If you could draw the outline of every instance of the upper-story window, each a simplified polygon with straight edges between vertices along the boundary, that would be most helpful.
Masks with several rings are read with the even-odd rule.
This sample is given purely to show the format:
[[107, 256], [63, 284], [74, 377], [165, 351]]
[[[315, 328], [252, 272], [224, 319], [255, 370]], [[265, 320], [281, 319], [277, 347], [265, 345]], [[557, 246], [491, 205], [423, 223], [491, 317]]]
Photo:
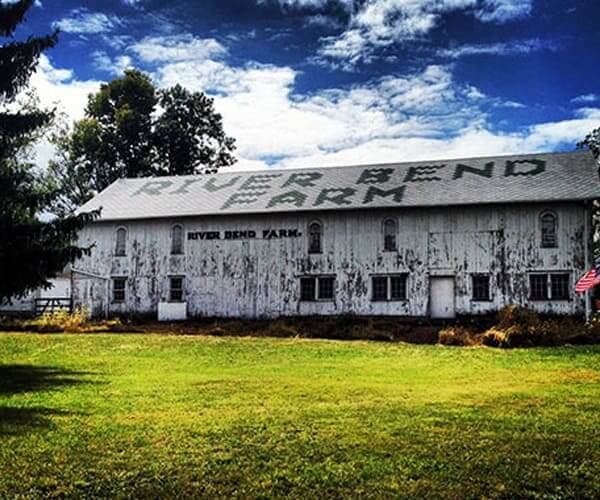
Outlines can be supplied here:
[[321, 222], [316, 221], [310, 222], [309, 229], [308, 252], [311, 253], [322, 253], [322, 233], [323, 231]]
[[384, 251], [397, 251], [397, 234], [398, 228], [397, 221], [392, 218], [386, 218], [383, 223], [384, 245]]
[[126, 254], [127, 233], [126, 229], [121, 227], [117, 229], [116, 233], [115, 252], [115, 256], [125, 256]]
[[183, 254], [183, 229], [181, 225], [174, 225], [171, 230], [171, 255], [179, 255]]
[[546, 211], [540, 215], [541, 241], [541, 248], [553, 248], [557, 247], [557, 235], [558, 217], [554, 212]]

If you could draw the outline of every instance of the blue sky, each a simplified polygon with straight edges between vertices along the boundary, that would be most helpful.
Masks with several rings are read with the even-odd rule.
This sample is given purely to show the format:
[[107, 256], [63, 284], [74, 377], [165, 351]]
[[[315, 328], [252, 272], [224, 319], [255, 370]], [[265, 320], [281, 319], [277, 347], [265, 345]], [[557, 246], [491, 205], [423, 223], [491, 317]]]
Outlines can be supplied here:
[[[72, 119], [81, 118], [86, 94], [97, 89], [101, 82], [118, 76], [126, 67], [136, 67], [148, 72], [159, 87], [180, 83], [193, 90], [202, 90], [215, 96], [217, 110], [223, 114], [226, 131], [238, 140], [239, 169], [272, 166], [320, 166], [574, 149], [574, 144], [600, 122], [600, 67], [597, 63], [600, 32], [594, 24], [600, 16], [600, 3], [596, 0], [201, 0], [104, 0], [100, 1], [42, 0], [31, 11], [17, 36], [46, 32], [57, 26], [62, 32], [58, 46], [46, 54], [33, 81], [44, 103], [56, 103]], [[47, 148], [40, 148], [42, 161], [52, 152]]]

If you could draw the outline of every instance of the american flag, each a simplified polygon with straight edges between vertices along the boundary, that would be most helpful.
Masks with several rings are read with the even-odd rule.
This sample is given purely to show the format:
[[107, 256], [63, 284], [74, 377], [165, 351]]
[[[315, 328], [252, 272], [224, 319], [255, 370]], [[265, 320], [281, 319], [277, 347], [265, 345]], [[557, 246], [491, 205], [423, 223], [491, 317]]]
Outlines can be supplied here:
[[600, 284], [600, 264], [594, 268], [586, 273], [583, 277], [580, 278], [576, 285], [575, 290], [578, 293], [583, 293], [599, 284]]

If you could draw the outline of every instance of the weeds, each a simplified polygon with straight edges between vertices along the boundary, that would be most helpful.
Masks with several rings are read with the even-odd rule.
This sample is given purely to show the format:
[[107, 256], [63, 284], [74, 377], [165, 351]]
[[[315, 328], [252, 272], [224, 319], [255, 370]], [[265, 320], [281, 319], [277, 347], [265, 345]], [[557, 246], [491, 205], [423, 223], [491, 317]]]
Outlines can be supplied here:
[[596, 316], [587, 324], [568, 316], [545, 318], [533, 310], [515, 305], [508, 305], [499, 311], [496, 324], [485, 330], [479, 330], [462, 326], [451, 326], [440, 331], [439, 343], [446, 345], [459, 346], [485, 345], [491, 347], [506, 348], [555, 346], [567, 344], [587, 344], [600, 343], [600, 316]]
[[19, 325], [24, 328], [29, 330], [46, 333], [81, 333], [104, 332], [120, 332], [125, 330], [125, 327], [119, 318], [110, 320], [96, 321], [91, 321], [89, 311], [85, 308], [77, 308], [71, 312], [64, 309], [44, 313], [36, 319], [21, 321]]

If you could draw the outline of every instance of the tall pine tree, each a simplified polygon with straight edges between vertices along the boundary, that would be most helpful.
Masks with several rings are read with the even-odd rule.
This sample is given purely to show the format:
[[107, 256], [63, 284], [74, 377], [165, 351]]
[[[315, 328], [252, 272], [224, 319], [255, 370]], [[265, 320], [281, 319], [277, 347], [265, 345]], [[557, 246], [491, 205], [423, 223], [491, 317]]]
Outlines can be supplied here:
[[0, 301], [25, 294], [36, 288], [50, 286], [48, 279], [55, 277], [69, 263], [89, 252], [89, 249], [77, 247], [75, 243], [78, 230], [98, 214], [93, 213], [67, 217], [44, 222], [39, 217], [58, 194], [47, 186], [25, 153], [42, 130], [50, 124], [54, 113], [42, 110], [25, 108], [15, 111], [17, 95], [26, 87], [43, 51], [52, 47], [57, 43], [57, 33], [40, 37], [31, 36], [24, 41], [13, 40], [15, 30], [35, 0], [21, 0], [14, 3], [0, 3], [0, 36], [7, 40], [0, 47], [0, 143]]

